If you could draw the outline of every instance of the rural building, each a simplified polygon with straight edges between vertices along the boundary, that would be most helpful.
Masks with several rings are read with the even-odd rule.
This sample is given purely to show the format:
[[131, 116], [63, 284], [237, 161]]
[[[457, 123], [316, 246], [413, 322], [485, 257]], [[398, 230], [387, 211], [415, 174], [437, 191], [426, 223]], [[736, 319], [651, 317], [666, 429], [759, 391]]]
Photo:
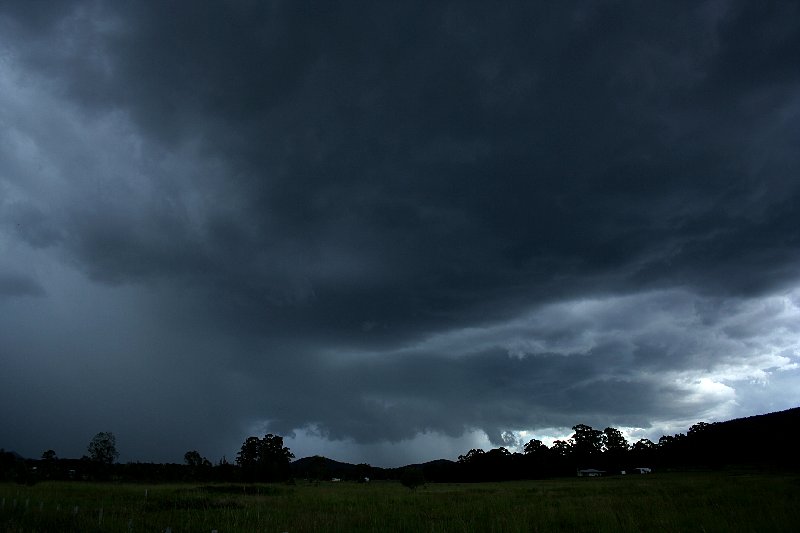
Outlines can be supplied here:
[[605, 471], [594, 469], [583, 469], [577, 471], [577, 477], [599, 477], [604, 475]]

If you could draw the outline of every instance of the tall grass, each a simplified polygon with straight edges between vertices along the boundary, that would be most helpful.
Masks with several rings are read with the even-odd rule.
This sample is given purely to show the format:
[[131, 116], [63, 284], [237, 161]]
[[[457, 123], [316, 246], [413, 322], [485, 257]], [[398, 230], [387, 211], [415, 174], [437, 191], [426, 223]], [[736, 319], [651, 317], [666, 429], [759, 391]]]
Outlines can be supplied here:
[[277, 532], [346, 531], [472, 531], [489, 532], [572, 531], [576, 532], [701, 531], [796, 531], [800, 520], [800, 476], [771, 474], [677, 473], [591, 479], [566, 479], [519, 482], [471, 484], [433, 484], [411, 491], [394, 482], [298, 484], [294, 486], [278, 485], [153, 485], [70, 483], [43, 483], [30, 487], [0, 483], [0, 530], [8, 532], [55, 531], [94, 531], [147, 532], [151, 531], [194, 532], [273, 531]]

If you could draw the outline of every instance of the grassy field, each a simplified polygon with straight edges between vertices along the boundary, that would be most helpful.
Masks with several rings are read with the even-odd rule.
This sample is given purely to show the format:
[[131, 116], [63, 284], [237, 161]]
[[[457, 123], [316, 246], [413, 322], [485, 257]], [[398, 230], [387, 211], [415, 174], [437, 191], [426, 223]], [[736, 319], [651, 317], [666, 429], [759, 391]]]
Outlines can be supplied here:
[[5, 532], [60, 531], [164, 532], [235, 532], [386, 531], [429, 532], [449, 531], [504, 532], [567, 531], [594, 532], [645, 531], [754, 531], [797, 531], [800, 523], [800, 475], [707, 473], [670, 473], [645, 476], [564, 479], [520, 482], [470, 484], [430, 484], [413, 492], [394, 482], [309, 484], [301, 481], [294, 485], [145, 485], [50, 482], [30, 487], [0, 483], [0, 529]]

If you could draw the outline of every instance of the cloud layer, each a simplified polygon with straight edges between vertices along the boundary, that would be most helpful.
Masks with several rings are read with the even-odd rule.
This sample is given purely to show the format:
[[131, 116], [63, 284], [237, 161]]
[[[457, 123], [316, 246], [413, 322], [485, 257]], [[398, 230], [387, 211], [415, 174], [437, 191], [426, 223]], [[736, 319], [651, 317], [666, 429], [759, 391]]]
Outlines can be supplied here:
[[705, 420], [797, 406], [798, 314], [800, 119], [800, 17], [795, 5], [712, 1], [680, 7], [670, 3], [457, 3], [234, 3], [218, 4], [88, 1], [38, 8], [28, 2], [6, 2], [0, 12], [0, 342], [4, 348], [0, 398], [4, 406], [0, 444], [32, 454], [53, 446], [77, 455], [95, 432], [113, 430], [127, 459], [179, 460], [186, 449], [209, 447], [207, 454], [231, 455], [252, 428], [299, 435], [389, 460], [374, 447], [433, 439], [443, 450], [477, 432], [499, 446], [505, 433], [568, 427], [579, 422], [656, 431]]

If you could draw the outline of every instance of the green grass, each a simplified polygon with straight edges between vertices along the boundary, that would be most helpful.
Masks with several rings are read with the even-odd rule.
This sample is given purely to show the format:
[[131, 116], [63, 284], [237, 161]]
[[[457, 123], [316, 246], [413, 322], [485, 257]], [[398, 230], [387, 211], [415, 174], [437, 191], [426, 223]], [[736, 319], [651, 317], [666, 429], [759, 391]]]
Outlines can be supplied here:
[[259, 531], [267, 532], [354, 531], [436, 532], [442, 531], [511, 532], [562, 531], [588, 532], [651, 531], [665, 532], [796, 531], [800, 520], [800, 475], [780, 474], [735, 474], [717, 473], [675, 473], [593, 479], [584, 478], [498, 483], [464, 484], [430, 484], [413, 492], [394, 482], [309, 484], [299, 481], [297, 485], [145, 485], [50, 482], [29, 487], [0, 483], [0, 532], [56, 531], [136, 531], [208, 532]]

